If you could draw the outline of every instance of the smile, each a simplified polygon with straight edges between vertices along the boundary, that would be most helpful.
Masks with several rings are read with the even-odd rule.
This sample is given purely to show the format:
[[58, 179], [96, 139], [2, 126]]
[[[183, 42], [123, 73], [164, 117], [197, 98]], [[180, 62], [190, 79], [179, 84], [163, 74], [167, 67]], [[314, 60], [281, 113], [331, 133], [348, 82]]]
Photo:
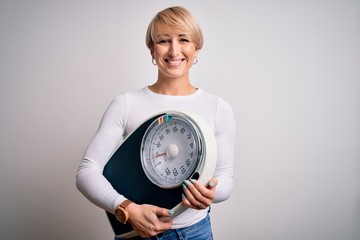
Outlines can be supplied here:
[[181, 63], [185, 60], [183, 59], [165, 59], [165, 62], [167, 62], [169, 66], [173, 67], [177, 67], [177, 66], [181, 65]]

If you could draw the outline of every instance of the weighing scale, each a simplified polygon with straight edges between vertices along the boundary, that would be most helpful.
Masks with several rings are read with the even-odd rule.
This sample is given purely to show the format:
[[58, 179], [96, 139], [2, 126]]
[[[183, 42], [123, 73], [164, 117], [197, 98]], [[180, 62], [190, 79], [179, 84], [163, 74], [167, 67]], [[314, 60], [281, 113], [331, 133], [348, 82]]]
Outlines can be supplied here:
[[[157, 114], [147, 119], [135, 130], [129, 135], [115, 152], [105, 166], [103, 174], [107, 180], [111, 183], [115, 190], [130, 200], [138, 204], [150, 204], [169, 209], [174, 211], [173, 218], [175, 218], [188, 208], [181, 204], [183, 191], [182, 186], [183, 180], [193, 179], [197, 180], [205, 186], [213, 176], [216, 165], [217, 155], [216, 143], [214, 135], [210, 127], [204, 119], [197, 114], [190, 112], [182, 112], [172, 111]], [[109, 220], [114, 232], [117, 237], [126, 238], [137, 236], [130, 223], [124, 224], [120, 223], [112, 213], [106, 212]]]

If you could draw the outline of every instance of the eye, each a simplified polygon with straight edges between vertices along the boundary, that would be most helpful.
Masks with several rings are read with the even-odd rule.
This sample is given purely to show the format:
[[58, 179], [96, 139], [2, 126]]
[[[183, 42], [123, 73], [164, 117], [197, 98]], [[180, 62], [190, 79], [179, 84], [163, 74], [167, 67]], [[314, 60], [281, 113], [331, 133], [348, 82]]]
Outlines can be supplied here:
[[186, 43], [190, 42], [190, 40], [186, 38], [182, 38], [181, 37], [180, 42], [188, 42]]
[[159, 41], [158, 39], [156, 43], [159, 44], [165, 44], [169, 42], [168, 40], [164, 39], [159, 39]]

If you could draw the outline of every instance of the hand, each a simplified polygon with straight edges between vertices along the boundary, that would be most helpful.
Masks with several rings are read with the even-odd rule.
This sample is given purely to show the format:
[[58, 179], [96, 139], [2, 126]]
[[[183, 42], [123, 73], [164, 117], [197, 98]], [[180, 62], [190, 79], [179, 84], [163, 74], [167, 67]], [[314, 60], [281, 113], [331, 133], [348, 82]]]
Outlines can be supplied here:
[[126, 208], [129, 213], [129, 221], [134, 229], [140, 236], [144, 238], [154, 236], [160, 233], [169, 229], [172, 225], [172, 220], [171, 216], [173, 213], [172, 211], [164, 208], [160, 208], [152, 205], [145, 204], [141, 205], [134, 203], [132, 203]]
[[199, 182], [195, 180], [191, 179], [190, 181], [186, 180], [183, 185], [184, 193], [182, 203], [187, 206], [194, 209], [201, 210], [199, 209], [204, 209], [211, 205], [213, 200], [215, 196], [215, 192], [216, 186], [218, 182], [216, 178], [212, 178], [207, 185], [208, 186], [204, 186]]

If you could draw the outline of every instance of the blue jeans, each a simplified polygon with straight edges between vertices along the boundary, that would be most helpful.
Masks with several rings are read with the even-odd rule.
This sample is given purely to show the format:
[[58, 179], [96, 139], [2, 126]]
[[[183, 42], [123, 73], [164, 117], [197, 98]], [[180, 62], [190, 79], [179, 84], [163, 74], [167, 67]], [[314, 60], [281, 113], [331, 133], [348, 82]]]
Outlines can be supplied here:
[[[211, 226], [210, 219], [210, 215], [208, 214], [204, 219], [188, 227], [181, 228], [179, 229], [171, 229], [164, 232], [155, 236], [149, 238], [145, 238], [145, 240], [213, 240], [213, 236]], [[139, 237], [135, 237], [128, 240], [143, 240], [143, 238]], [[120, 238], [115, 238], [115, 240], [123, 240]]]

